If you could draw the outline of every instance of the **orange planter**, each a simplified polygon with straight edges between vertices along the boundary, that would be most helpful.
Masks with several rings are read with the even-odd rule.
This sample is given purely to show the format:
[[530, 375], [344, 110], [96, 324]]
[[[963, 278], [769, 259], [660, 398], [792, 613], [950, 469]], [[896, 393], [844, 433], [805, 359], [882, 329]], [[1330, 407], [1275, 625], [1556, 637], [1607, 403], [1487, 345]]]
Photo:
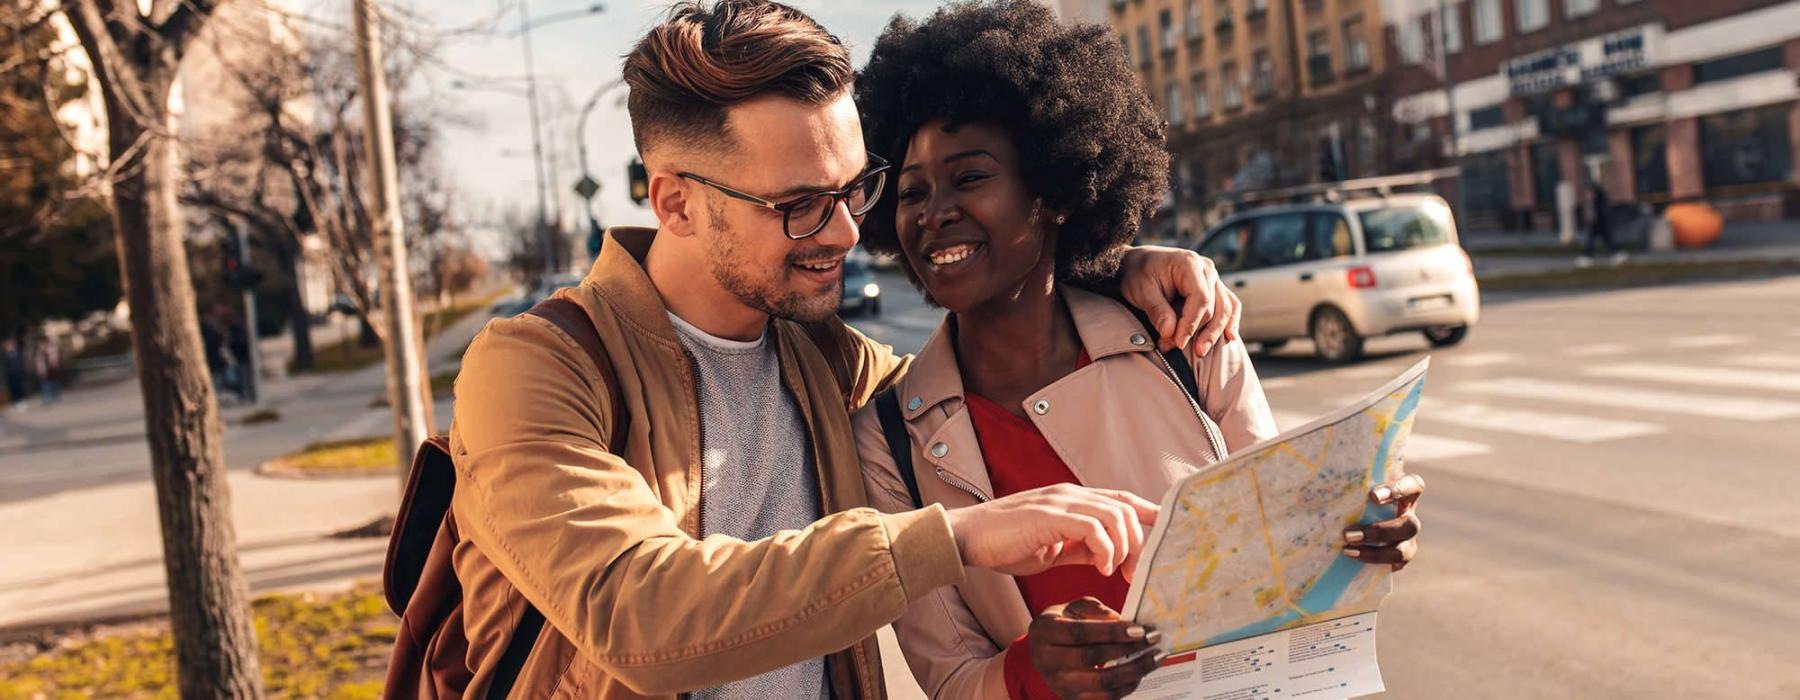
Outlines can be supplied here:
[[1680, 248], [1697, 248], [1710, 245], [1717, 241], [1722, 234], [1723, 219], [1716, 209], [1704, 203], [1691, 202], [1672, 205], [1666, 210], [1665, 217], [1670, 224], [1676, 246]]

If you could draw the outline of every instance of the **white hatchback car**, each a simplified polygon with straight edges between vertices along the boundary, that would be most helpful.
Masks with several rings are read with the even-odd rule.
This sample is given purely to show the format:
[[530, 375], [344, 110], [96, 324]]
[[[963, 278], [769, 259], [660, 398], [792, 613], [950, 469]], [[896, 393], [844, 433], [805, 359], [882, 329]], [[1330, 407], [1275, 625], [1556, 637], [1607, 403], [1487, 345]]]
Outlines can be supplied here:
[[1479, 293], [1471, 261], [1459, 245], [1452, 211], [1441, 197], [1427, 194], [1398, 194], [1329, 203], [1282, 205], [1251, 210], [1232, 216], [1207, 233], [1196, 250], [1211, 259], [1243, 302], [1242, 337], [1270, 351], [1297, 337], [1311, 337], [1321, 358], [1333, 362], [1349, 362], [1361, 356], [1365, 338], [1411, 331], [1421, 332], [1434, 347], [1458, 344], [1479, 318]]

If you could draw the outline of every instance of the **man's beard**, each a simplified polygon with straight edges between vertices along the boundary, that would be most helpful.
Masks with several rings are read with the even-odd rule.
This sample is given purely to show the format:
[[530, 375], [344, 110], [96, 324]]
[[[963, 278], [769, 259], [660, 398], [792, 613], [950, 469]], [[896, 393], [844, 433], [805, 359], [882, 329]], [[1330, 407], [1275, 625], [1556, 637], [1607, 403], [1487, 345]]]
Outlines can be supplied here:
[[785, 282], [795, 262], [818, 258], [822, 248], [795, 251], [776, 269], [758, 269], [745, 264], [745, 258], [738, 254], [740, 243], [735, 232], [725, 220], [721, 206], [712, 210], [711, 241], [708, 252], [708, 265], [715, 280], [720, 286], [747, 306], [774, 317], [807, 323], [825, 320], [836, 314], [842, 297], [843, 281], [842, 276], [824, 292], [809, 296], [789, 290]]

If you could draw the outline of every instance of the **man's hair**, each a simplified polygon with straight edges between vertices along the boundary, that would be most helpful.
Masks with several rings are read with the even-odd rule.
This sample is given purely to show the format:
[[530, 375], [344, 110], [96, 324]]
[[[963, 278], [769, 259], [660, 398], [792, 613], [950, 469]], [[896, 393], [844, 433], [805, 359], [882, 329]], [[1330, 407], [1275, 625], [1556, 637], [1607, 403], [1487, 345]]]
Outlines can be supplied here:
[[778, 95], [810, 104], [823, 104], [847, 91], [855, 76], [847, 47], [810, 17], [791, 6], [765, 0], [718, 0], [707, 6], [699, 0], [686, 0], [671, 7], [668, 19], [650, 30], [626, 57], [622, 75], [629, 86], [628, 108], [638, 152], [645, 154], [670, 142], [706, 147], [732, 144], [732, 135], [727, 132], [727, 110], [734, 105], [762, 95]]

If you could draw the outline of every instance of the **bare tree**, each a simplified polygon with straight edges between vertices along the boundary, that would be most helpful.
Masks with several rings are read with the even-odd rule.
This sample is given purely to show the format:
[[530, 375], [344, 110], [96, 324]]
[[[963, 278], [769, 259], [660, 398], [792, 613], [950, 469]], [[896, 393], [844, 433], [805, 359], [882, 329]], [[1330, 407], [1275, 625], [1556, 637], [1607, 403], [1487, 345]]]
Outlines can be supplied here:
[[263, 693], [246, 585], [237, 561], [235, 528], [231, 519], [217, 403], [204, 361], [177, 200], [179, 172], [169, 98], [183, 59], [220, 0], [152, 0], [143, 14], [138, 3], [113, 0], [62, 0], [60, 8], [73, 26], [103, 92], [110, 160], [107, 173], [120, 266], [129, 305], [160, 517], [180, 694], [189, 698], [259, 698]]

